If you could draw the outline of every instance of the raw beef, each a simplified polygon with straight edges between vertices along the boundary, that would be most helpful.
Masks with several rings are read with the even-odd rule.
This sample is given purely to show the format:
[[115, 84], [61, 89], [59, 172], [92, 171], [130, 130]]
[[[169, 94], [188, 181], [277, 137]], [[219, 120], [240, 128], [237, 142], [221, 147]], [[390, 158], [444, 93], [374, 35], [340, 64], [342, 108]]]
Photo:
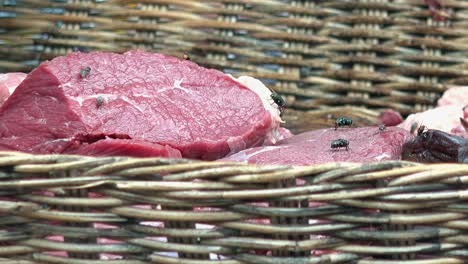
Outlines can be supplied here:
[[463, 126], [462, 120], [468, 121], [468, 108], [465, 107], [459, 104], [452, 105], [447, 105], [438, 107], [419, 113], [409, 115], [405, 121], [398, 126], [412, 132], [412, 134], [417, 134], [417, 128], [423, 125], [429, 129], [433, 129], [438, 130], [460, 136], [466, 135], [467, 132]]
[[10, 73], [0, 74], [0, 105], [4, 103], [7, 99], [13, 92], [20, 83], [26, 78], [27, 74], [18, 72], [12, 72], [14, 73]]
[[451, 18], [452, 16], [452, 11], [451, 11], [444, 7], [443, 2], [445, 1], [439, 0], [425, 0], [424, 2], [428, 5], [429, 11], [431, 15], [434, 20], [439, 22], [444, 21]]
[[402, 158], [411, 161], [433, 163], [442, 163], [446, 162], [453, 163], [468, 163], [468, 138], [465, 138], [449, 134], [442, 131], [430, 129], [426, 131], [419, 130], [417, 136], [403, 145]]
[[291, 131], [286, 128], [282, 127], [281, 126], [278, 130], [279, 134], [279, 140], [281, 140], [289, 138], [293, 136], [295, 135], [291, 132]]
[[[281, 141], [277, 145], [251, 148], [240, 152], [225, 158], [222, 160], [238, 161], [258, 164], [279, 165], [309, 165], [330, 162], [365, 162], [389, 160], [396, 160], [401, 158], [401, 148], [403, 143], [411, 139], [410, 133], [403, 129], [395, 127], [390, 127], [386, 128], [382, 131], [377, 127], [364, 127], [358, 128], [321, 129], [303, 133]], [[349, 151], [345, 148], [335, 149], [331, 149], [331, 141], [342, 138], [349, 141]]]
[[379, 116], [380, 122], [386, 126], [395, 126], [399, 124], [403, 121], [403, 119], [400, 113], [392, 109], [386, 109], [382, 111]]
[[[159, 54], [137, 51], [131, 51], [121, 55], [101, 52], [84, 53], [76, 52], [44, 63], [30, 73], [0, 109], [0, 148], [35, 153], [72, 153], [94, 155], [120, 155], [155, 156], [179, 156], [179, 150], [183, 157], [213, 160], [249, 147], [262, 145], [267, 138], [276, 134], [280, 121], [278, 110], [269, 98], [271, 91], [260, 82], [245, 76], [238, 81], [222, 72], [201, 67], [192, 62]], [[125, 141], [132, 145], [121, 147]]]
[[122, 153], [128, 153], [132, 156], [137, 157], [160, 156], [178, 158], [182, 157], [180, 151], [167, 145], [163, 146], [163, 145], [151, 143], [143, 141], [120, 139], [106, 138], [91, 144], [80, 144], [80, 141], [76, 141], [67, 149], [67, 153], [74, 154], [102, 156], [115, 156], [122, 155]]
[[422, 125], [429, 129], [439, 130], [450, 134], [464, 137], [468, 137], [468, 87], [461, 86], [459, 87], [453, 87], [447, 90], [438, 101], [438, 107], [419, 113], [413, 114], [407, 117], [407, 119], [401, 124], [398, 126], [410, 131], [415, 135], [418, 127]]
[[271, 136], [267, 137], [264, 142], [263, 146], [266, 146], [273, 145], [279, 141], [282, 140], [292, 137], [294, 134], [289, 130], [288, 129], [283, 127], [279, 127], [275, 132], [275, 134], [271, 134]]
[[438, 100], [438, 106], [455, 105], [467, 105], [468, 103], [468, 86], [457, 86], [451, 88], [444, 92], [443, 96]]

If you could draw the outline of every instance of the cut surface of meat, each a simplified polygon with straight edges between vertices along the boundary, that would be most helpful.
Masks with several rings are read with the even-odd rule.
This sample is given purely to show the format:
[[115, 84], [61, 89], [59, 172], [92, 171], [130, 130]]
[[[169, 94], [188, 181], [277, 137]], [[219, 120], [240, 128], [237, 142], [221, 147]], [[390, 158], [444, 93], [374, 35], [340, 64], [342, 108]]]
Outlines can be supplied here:
[[108, 138], [91, 143], [84, 143], [80, 141], [75, 141], [67, 148], [66, 152], [70, 154], [75, 154], [93, 156], [117, 156], [122, 154], [120, 153], [131, 153], [131, 156], [138, 157], [159, 156], [163, 157], [182, 158], [181, 154], [178, 150], [166, 145], [164, 146], [158, 144], [150, 143], [143, 141], [120, 139]]
[[[0, 118], [2, 122], [0, 129], [0, 146], [4, 149], [38, 153], [66, 153], [70, 151], [77, 153], [112, 153], [118, 155], [131, 155], [128, 150], [147, 142], [146, 148], [157, 146], [156, 152], [167, 146], [179, 151], [183, 157], [209, 160], [213, 160], [249, 147], [262, 145], [266, 137], [279, 126], [279, 114], [265, 108], [265, 98], [261, 98], [256, 92], [220, 71], [203, 68], [193, 62], [159, 54], [140, 51], [131, 51], [123, 54], [99, 52], [83, 53], [77, 52], [43, 63], [26, 77], [0, 109]], [[97, 141], [84, 143], [82, 152], [79, 145], [71, 147], [77, 136], [100, 135]], [[131, 148], [123, 148], [120, 154], [118, 150], [123, 141], [136, 142]], [[177, 153], [166, 149], [162, 152], [171, 155]], [[137, 151], [139, 156], [144, 156], [145, 151]], [[155, 153], [149, 150], [146, 156], [151, 156]], [[264, 93], [269, 93], [268, 89], [263, 86]], [[105, 147], [111, 150], [97, 150]], [[113, 135], [120, 135], [116, 139]]]
[[7, 99], [14, 91], [19, 84], [26, 78], [27, 74], [19, 72], [14, 72], [10, 73], [0, 74], [0, 105], [4, 103]]
[[[403, 143], [411, 139], [409, 132], [403, 129], [395, 127], [388, 127], [382, 131], [377, 127], [363, 127], [359, 128], [321, 129], [303, 133], [281, 141], [277, 145], [271, 146], [257, 147], [245, 150], [225, 158], [222, 160], [244, 162], [265, 165], [310, 165], [331, 162], [367, 162], [389, 160], [397, 160], [401, 158], [401, 150]], [[345, 147], [336, 149], [331, 149], [331, 142], [338, 139], [344, 139], [349, 142], [348, 151]]]

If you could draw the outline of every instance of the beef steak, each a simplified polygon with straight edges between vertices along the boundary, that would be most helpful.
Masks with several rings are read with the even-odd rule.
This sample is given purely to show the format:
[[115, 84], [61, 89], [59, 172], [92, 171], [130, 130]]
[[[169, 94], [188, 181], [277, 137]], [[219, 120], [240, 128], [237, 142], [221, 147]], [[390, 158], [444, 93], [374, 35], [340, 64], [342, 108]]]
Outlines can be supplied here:
[[[382, 131], [377, 127], [363, 127], [361, 128], [340, 128], [336, 130], [333, 128], [316, 130], [296, 135], [281, 141], [276, 145], [251, 148], [240, 152], [225, 158], [222, 160], [227, 160], [253, 163], [263, 165], [310, 165], [329, 162], [365, 162], [401, 159], [401, 149], [404, 142], [408, 141], [411, 137], [410, 133], [403, 129], [395, 127], [390, 127], [386, 128]], [[348, 150], [344, 147], [336, 149], [331, 149], [331, 142], [337, 139], [346, 139], [349, 143]]]
[[[99, 52], [83, 53], [77, 52], [43, 63], [29, 74], [0, 109], [0, 148], [36, 153], [72, 153], [94, 155], [109, 153], [113, 155], [131, 155], [136, 151], [139, 156], [176, 156], [213, 160], [249, 147], [261, 145], [267, 136], [279, 127], [279, 117], [265, 106], [266, 102], [256, 92], [220, 71], [203, 68], [192, 62], [164, 55], [139, 51], [132, 51], [122, 54]], [[271, 93], [264, 87], [255, 87], [266, 93]], [[132, 147], [122, 147], [123, 142], [130, 143]]]

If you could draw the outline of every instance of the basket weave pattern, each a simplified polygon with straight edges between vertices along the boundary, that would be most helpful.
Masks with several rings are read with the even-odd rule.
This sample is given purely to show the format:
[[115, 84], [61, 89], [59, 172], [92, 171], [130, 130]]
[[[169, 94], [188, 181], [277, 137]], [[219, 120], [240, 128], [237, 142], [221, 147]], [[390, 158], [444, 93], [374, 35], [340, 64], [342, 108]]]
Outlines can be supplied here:
[[185, 52], [197, 63], [237, 75], [247, 74], [261, 79], [278, 92], [285, 95], [290, 108], [305, 110], [347, 105], [378, 109], [390, 107], [406, 114], [431, 108], [448, 84], [464, 84], [468, 83], [467, 52], [468, 1], [443, 1], [446, 13], [451, 15], [443, 21], [435, 21], [423, 0], [325, 1], [225, 0], [216, 1], [168, 0], [149, 0], [143, 1], [121, 0], [94, 1], [86, 0], [30, 0], [4, 1], [0, 30], [0, 71], [29, 71], [41, 61], [76, 50], [100, 50], [121, 52], [136, 48], [151, 50], [182, 57]]
[[[369, 164], [327, 164], [308, 167], [262, 166], [164, 159], [96, 158], [59, 155], [47, 156], [0, 152], [0, 263], [121, 263], [216, 264], [272, 263], [455, 264], [467, 262], [468, 227], [467, 186], [468, 165], [427, 165], [398, 161]], [[182, 0], [93, 0], [29, 0], [13, 1], [3, 0], [0, 12], [0, 72], [29, 71], [44, 60], [76, 50], [84, 51], [99, 50], [120, 52], [136, 48], [156, 51], [180, 57], [187, 53], [194, 62], [236, 75], [249, 75], [260, 78], [271, 88], [285, 96], [288, 108], [285, 119], [295, 132], [316, 128], [325, 126], [335, 116], [351, 112], [357, 126], [378, 118], [372, 110], [390, 107], [407, 114], [433, 107], [436, 100], [449, 84], [468, 84], [467, 1], [443, 1], [450, 17], [442, 22], [435, 21], [423, 0], [317, 1], [237, 0], [200, 1]], [[339, 111], [335, 106], [347, 106]], [[306, 110], [318, 110], [311, 115]], [[123, 258], [113, 262], [108, 258]]]
[[[223, 263], [235, 264], [254, 263], [465, 263], [467, 243], [466, 231], [468, 227], [466, 206], [468, 165], [427, 165], [398, 161], [393, 161], [370, 164], [327, 164], [310, 167], [262, 166], [154, 158], [145, 159], [123, 158], [98, 158], [58, 155], [41, 156], [2, 152], [0, 160], [1, 181], [0, 222], [0, 258], [21, 261], [16, 263], [105, 263], [110, 254], [127, 261], [117, 263], [184, 263], [188, 264]], [[411, 262], [416, 258], [423, 262]]]

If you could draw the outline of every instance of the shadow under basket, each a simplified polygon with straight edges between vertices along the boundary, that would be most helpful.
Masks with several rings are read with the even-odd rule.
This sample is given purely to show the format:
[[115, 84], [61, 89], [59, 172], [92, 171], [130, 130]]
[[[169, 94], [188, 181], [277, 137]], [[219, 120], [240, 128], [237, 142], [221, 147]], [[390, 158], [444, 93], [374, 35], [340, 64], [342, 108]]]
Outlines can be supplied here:
[[198, 264], [223, 263], [233, 264], [254, 263], [441, 263], [466, 263], [468, 257], [466, 232], [468, 228], [467, 186], [468, 164], [442, 164], [426, 165], [403, 161], [389, 161], [369, 164], [335, 163], [303, 167], [279, 166], [258, 166], [236, 163], [195, 161], [191, 160], [158, 158], [93, 157], [58, 155], [33, 155], [3, 151], [0, 155], [0, 260], [4, 263], [174, 263]]

